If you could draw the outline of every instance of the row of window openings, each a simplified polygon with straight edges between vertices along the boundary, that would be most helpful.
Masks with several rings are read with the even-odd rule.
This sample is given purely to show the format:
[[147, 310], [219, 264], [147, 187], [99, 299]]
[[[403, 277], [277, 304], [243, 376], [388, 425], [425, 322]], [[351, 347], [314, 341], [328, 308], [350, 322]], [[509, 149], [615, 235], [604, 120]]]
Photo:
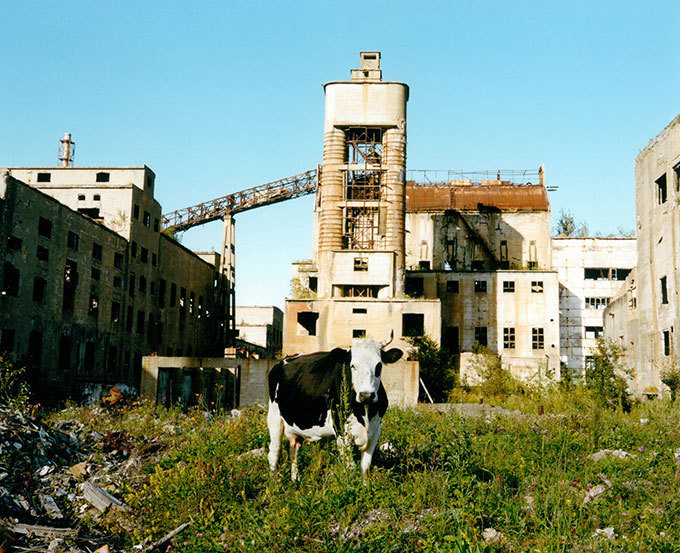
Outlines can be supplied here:
[[623, 268], [584, 268], [584, 278], [587, 280], [596, 280], [605, 281], [609, 280], [616, 281], [624, 281], [631, 271], [631, 269]]
[[[409, 337], [423, 336], [425, 332], [424, 318], [424, 314], [414, 313], [402, 314], [402, 336]], [[298, 330], [298, 335], [307, 336], [317, 336], [317, 325], [320, 313], [308, 311], [309, 312], [300, 312], [297, 314]], [[366, 329], [353, 329], [353, 338], [362, 338], [366, 336]], [[367, 310], [364, 308], [353, 308], [353, 314], [366, 314]]]
[[[666, 202], [668, 198], [667, 177], [665, 173], [655, 180], [656, 188], [657, 204], [660, 205]], [[680, 192], [680, 163], [676, 165], [672, 169], [675, 182], [675, 188], [676, 192]]]
[[[106, 172], [97, 172], [95, 178], [96, 182], [106, 183], [110, 182], [110, 173]], [[43, 172], [37, 174], [37, 182], [42, 183], [47, 183], [51, 182], [51, 173]], [[150, 176], [146, 176], [146, 187], [150, 189], [153, 187], [153, 180]], [[95, 200], [99, 199], [95, 197]]]
[[[151, 224], [151, 214], [145, 210], [143, 214], [142, 222], [145, 227], [150, 228]], [[140, 215], [140, 206], [136, 203], [133, 207], [133, 218], [139, 221]], [[159, 232], [160, 223], [159, 219], [154, 218], [154, 232]]]
[[[503, 330], [503, 349], [516, 349], [516, 332], [514, 327], [505, 327]], [[544, 329], [539, 327], [540, 328], [532, 328], [532, 350], [541, 350], [545, 348], [544, 333]], [[487, 346], [487, 327], [475, 327], [475, 341], [483, 346]]]
[[[446, 284], [446, 290], [450, 293], [460, 293], [460, 280], [449, 280]], [[486, 293], [488, 289], [487, 287], [488, 283], [486, 280], [474, 280], [474, 291], [477, 293]], [[544, 285], [543, 281], [531, 281], [531, 293], [543, 293], [544, 289]], [[503, 281], [503, 293], [514, 293], [516, 288], [515, 285], [515, 281]]]

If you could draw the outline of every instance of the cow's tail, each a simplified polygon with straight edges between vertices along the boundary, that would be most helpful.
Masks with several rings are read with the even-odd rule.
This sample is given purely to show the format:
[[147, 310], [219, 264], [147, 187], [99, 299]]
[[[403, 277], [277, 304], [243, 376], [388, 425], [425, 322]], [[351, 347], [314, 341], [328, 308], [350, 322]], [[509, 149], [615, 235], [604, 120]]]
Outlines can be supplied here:
[[283, 362], [279, 362], [271, 369], [268, 376], [269, 398], [270, 401], [274, 402], [276, 398], [276, 394], [283, 375]]

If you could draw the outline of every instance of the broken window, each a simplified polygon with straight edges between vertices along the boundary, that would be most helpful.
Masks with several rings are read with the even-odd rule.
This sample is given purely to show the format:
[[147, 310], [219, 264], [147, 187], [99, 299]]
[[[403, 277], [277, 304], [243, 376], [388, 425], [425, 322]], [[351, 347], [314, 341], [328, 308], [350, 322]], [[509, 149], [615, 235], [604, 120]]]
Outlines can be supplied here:
[[99, 303], [99, 299], [97, 295], [93, 294], [90, 295], [88, 313], [91, 318], [97, 319], [98, 317]]
[[354, 271], [368, 271], [368, 258], [364, 257], [355, 257], [354, 260]]
[[585, 297], [585, 305], [586, 309], [598, 309], [603, 310], [609, 303], [611, 298], [605, 297]]
[[448, 280], [446, 283], [446, 289], [448, 293], [459, 293], [460, 287], [460, 281], [458, 280]]
[[382, 287], [376, 285], [364, 286], [344, 285], [340, 287], [342, 297], [372, 298], [377, 298], [379, 290]]
[[379, 200], [381, 191], [380, 184], [380, 171], [368, 171], [350, 170], [345, 173], [346, 182], [345, 193], [345, 199], [350, 200]]
[[404, 313], [402, 316], [402, 336], [407, 337], [415, 337], [424, 335], [424, 314], [414, 313]]
[[43, 278], [38, 276], [34, 278], [33, 287], [33, 291], [32, 298], [34, 302], [42, 303], [44, 301], [46, 288], [46, 280]]
[[51, 180], [51, 174], [49, 173], [38, 173], [37, 176], [37, 182], [42, 183], [50, 182]]
[[503, 349], [515, 349], [515, 327], [505, 327], [503, 330]]
[[195, 314], [195, 294], [192, 290], [189, 295], [189, 303], [188, 307], [190, 316]]
[[366, 336], [366, 330], [364, 329], [353, 329], [352, 333], [352, 337], [355, 338], [365, 338]]
[[587, 280], [609, 280], [610, 276], [610, 268], [584, 268], [584, 278]]
[[665, 330], [664, 332], [663, 330], [664, 352], [664, 356], [670, 356], [671, 354], [672, 349], [671, 336], [671, 331], [669, 330]]
[[665, 173], [659, 177], [655, 182], [657, 186], [657, 203], [660, 205], [667, 201], [667, 184], [666, 175]]
[[585, 326], [585, 339], [596, 339], [601, 337], [603, 333], [603, 326]]
[[506, 293], [514, 293], [515, 291], [515, 281], [503, 281], [503, 292]]
[[317, 330], [317, 323], [319, 316], [319, 312], [300, 312], [297, 314], [298, 330], [298, 335], [305, 336], [316, 336]]
[[534, 293], [543, 293], [543, 281], [532, 281], [531, 284], [531, 292]]
[[481, 346], [488, 346], [488, 331], [487, 327], [475, 327], [474, 332], [474, 337], [476, 345]]
[[120, 303], [115, 301], [113, 301], [111, 305], [111, 317], [110, 319], [112, 323], [116, 324], [119, 322], [120, 318]]
[[122, 287], [122, 278], [119, 276], [114, 276], [113, 279], [113, 287], [119, 289]]
[[499, 259], [499, 269], [509, 269], [508, 249], [507, 240], [501, 240], [500, 244]]
[[447, 326], [444, 330], [442, 341], [442, 347], [450, 352], [457, 355], [460, 351], [459, 327], [455, 326]]
[[16, 268], [9, 262], [5, 262], [3, 274], [3, 286], [2, 295], [17, 297], [19, 293], [20, 270]]
[[471, 261], [471, 270], [476, 271], [483, 271], [484, 269], [484, 261], [482, 260], [475, 260]]
[[155, 218], [154, 219], [154, 231], [157, 232], [159, 231], [159, 227], [160, 223], [159, 219]]
[[92, 258], [101, 261], [102, 259], [102, 254], [103, 250], [101, 245], [97, 243], [93, 243]]
[[352, 164], [369, 164], [380, 165], [382, 156], [382, 137], [383, 131], [381, 128], [361, 127], [350, 127], [345, 132], [345, 157], [344, 162]]
[[38, 227], [38, 234], [41, 236], [49, 239], [51, 237], [52, 227], [52, 222], [45, 218], [39, 216]]
[[122, 270], [123, 266], [124, 258], [122, 254], [117, 252], [115, 253], [114, 254], [114, 267], [117, 269]]
[[38, 245], [37, 247], [36, 254], [37, 259], [41, 261], [48, 261], [49, 257], [49, 250], [46, 248], [42, 246]]
[[317, 292], [318, 282], [318, 277], [312, 276], [311, 275], [308, 279], [308, 288], [313, 292]]
[[74, 308], [75, 297], [78, 281], [77, 263], [71, 260], [67, 260], [65, 265], [64, 274], [63, 302], [62, 307], [63, 311], [73, 312]]
[[100, 214], [100, 209], [98, 208], [78, 208], [78, 213], [79, 213], [92, 219], [98, 220], [102, 220], [102, 218]]
[[187, 292], [185, 288], [181, 286], [180, 290], [179, 301], [179, 326], [180, 330], [183, 330], [185, 325], [186, 312], [187, 308], [187, 298], [186, 296]]
[[486, 293], [487, 291], [487, 281], [485, 280], [475, 280], [474, 283], [474, 291], [477, 293]]
[[345, 208], [343, 246], [346, 249], [372, 249], [378, 234], [378, 209], [366, 207], [361, 208], [350, 207]]
[[143, 223], [145, 227], [150, 228], [151, 224], [151, 216], [149, 212], [145, 211], [144, 210], [143, 219]]
[[405, 292], [407, 296], [414, 297], [422, 297], [424, 293], [424, 283], [423, 278], [415, 277], [407, 277], [405, 280]]
[[532, 350], [540, 350], [544, 349], [544, 328], [532, 328]]
[[110, 178], [110, 173], [106, 172], [98, 172], [96, 175], [96, 182], [109, 182]]
[[537, 246], [535, 240], [531, 240], [529, 246], [529, 258], [528, 265], [529, 269], [534, 269], [538, 267], [537, 260]]
[[661, 303], [663, 304], [667, 304], [669, 303], [668, 298], [667, 281], [667, 277], [666, 276], [662, 277], [661, 277], [660, 281], [661, 291]]
[[76, 251], [78, 250], [79, 240], [79, 236], [78, 234], [71, 231], [68, 232], [67, 241], [67, 247], [72, 250]]
[[630, 273], [632, 269], [617, 268], [616, 269], [612, 269], [612, 280], [616, 280], [621, 281], [625, 280]]

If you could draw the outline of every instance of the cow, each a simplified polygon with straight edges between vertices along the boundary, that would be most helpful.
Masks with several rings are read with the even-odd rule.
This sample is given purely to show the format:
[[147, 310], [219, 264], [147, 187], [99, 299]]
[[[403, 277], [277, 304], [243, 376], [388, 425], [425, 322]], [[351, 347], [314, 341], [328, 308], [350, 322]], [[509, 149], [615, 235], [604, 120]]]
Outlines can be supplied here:
[[[388, 406], [388, 399], [381, 381], [381, 372], [384, 364], [394, 363], [402, 357], [403, 352], [395, 347], [385, 352], [383, 348], [392, 338], [384, 344], [368, 338], [354, 340], [350, 349], [336, 348], [329, 352], [320, 352], [286, 358], [271, 369], [268, 380], [269, 386], [268, 426], [270, 437], [268, 459], [271, 470], [275, 471], [284, 434], [290, 445], [291, 477], [294, 481], [298, 478], [297, 461], [298, 451], [303, 441], [314, 442], [326, 437], [335, 437], [342, 454], [346, 454], [347, 441], [353, 441], [361, 452], [361, 469], [364, 480], [370, 467], [373, 454], [381, 432], [381, 421]], [[344, 411], [347, 420], [341, 420]]]

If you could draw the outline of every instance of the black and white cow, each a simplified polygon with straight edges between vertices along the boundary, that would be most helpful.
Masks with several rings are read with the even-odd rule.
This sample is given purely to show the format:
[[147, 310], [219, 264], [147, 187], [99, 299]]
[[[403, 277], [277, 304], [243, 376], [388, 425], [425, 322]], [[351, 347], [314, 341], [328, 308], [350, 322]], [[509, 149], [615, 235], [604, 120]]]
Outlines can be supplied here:
[[[395, 348], [385, 351], [379, 342], [367, 338], [355, 340], [349, 350], [337, 348], [329, 352], [320, 352], [288, 358], [273, 367], [269, 375], [269, 396], [268, 423], [270, 442], [268, 458], [271, 469], [275, 470], [284, 434], [290, 444], [291, 478], [297, 480], [297, 453], [303, 441], [312, 442], [327, 437], [335, 437], [343, 452], [343, 436], [349, 437], [362, 453], [361, 464], [362, 473], [366, 476], [381, 430], [381, 422], [388, 405], [388, 399], [381, 381], [381, 372], [384, 364], [396, 362], [403, 355], [402, 351]], [[348, 406], [348, 420], [339, 420], [343, 405]], [[351, 397], [342, 398], [343, 389]]]

